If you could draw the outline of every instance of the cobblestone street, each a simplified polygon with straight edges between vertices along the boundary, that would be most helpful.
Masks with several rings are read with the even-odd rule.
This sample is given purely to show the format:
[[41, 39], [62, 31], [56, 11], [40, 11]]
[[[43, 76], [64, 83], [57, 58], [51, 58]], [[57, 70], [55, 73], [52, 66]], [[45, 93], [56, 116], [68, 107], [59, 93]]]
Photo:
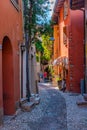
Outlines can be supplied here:
[[5, 119], [4, 124], [1, 128], [0, 126], [0, 130], [67, 130], [67, 115], [65, 99], [61, 95], [58, 91], [59, 90], [57, 90], [52, 87], [45, 85], [39, 85], [40, 96], [41, 100], [39, 105], [35, 106], [35, 108], [30, 112], [21, 112], [21, 114], [20, 114], [15, 118], [10, 118], [10, 120], [8, 116], [8, 120], [6, 120]]

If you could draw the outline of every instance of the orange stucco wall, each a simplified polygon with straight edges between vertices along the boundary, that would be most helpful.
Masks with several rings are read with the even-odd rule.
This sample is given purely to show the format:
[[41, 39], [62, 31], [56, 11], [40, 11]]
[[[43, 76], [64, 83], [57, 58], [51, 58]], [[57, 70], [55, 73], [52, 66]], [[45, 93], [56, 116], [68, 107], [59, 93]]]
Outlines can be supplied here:
[[[14, 80], [13, 78], [13, 83], [12, 83], [14, 87], [14, 98], [15, 102], [19, 100], [20, 96], [20, 75], [18, 74], [20, 74], [19, 70], [20, 72], [19, 65], [19, 57], [20, 59], [19, 50], [19, 43], [20, 45], [23, 41], [23, 37], [22, 20], [22, 4], [21, 0], [19, 0], [19, 5], [20, 9], [18, 12], [16, 9], [13, 5], [10, 0], [2, 0], [0, 3], [0, 17], [1, 15], [0, 24], [0, 46], [1, 44], [3, 48], [3, 45], [2, 45], [4, 37], [7, 36], [10, 40], [12, 48], [13, 54], [13, 76]], [[0, 106], [2, 109], [3, 97], [2, 99], [3, 95], [2, 95], [3, 93], [3, 88], [2, 79], [3, 81], [2, 76], [2, 49], [0, 49]]]
[[68, 21], [68, 19], [66, 19], [66, 22], [64, 21], [63, 16], [63, 8], [61, 8], [60, 13], [59, 27], [60, 39], [60, 49], [61, 51], [60, 56], [67, 56], [68, 58], [68, 48], [64, 45], [63, 40], [63, 27], [69, 24]]
[[[58, 47], [59, 43], [59, 29], [58, 25], [55, 25], [54, 28], [54, 40], [55, 38], [54, 43], [54, 60], [58, 58], [59, 53], [58, 49], [59, 51]], [[58, 66], [54, 66], [54, 72], [57, 76], [58, 74]]]
[[70, 11], [71, 17], [71, 25], [69, 30], [70, 30], [72, 36], [71, 36], [72, 38], [69, 44], [69, 55], [70, 69], [69, 67], [70, 71], [70, 76], [69, 74], [70, 80], [70, 89], [75, 92], [79, 92], [81, 91], [80, 88], [80, 83], [81, 79], [84, 79], [84, 15], [83, 11], [79, 10], [75, 11]]
[[[66, 0], [68, 3], [68, 14], [64, 20], [64, 6], [62, 6], [58, 15], [59, 15], [58, 20], [59, 32], [59, 41], [60, 47], [58, 51], [59, 53], [60, 51], [60, 55], [58, 56], [64, 56], [68, 57], [69, 62], [68, 63], [68, 75], [66, 77], [66, 82], [67, 90], [70, 91], [74, 92], [78, 92], [82, 91], [80, 89], [80, 80], [84, 78], [84, 43], [83, 45], [84, 39], [84, 15], [83, 11], [79, 10], [75, 11], [70, 10], [69, 3], [69, 2], [70, 1]], [[64, 45], [63, 36], [63, 27], [66, 26], [67, 28], [67, 45]]]

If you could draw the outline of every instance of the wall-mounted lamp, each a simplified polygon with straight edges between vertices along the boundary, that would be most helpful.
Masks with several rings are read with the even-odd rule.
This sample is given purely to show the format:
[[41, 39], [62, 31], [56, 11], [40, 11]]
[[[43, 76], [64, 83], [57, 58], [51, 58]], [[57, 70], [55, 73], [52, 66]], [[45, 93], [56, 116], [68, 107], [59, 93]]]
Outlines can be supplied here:
[[53, 41], [55, 40], [54, 37], [49, 37], [51, 38], [48, 40]]
[[21, 50], [24, 51], [25, 51], [25, 45], [21, 45]]

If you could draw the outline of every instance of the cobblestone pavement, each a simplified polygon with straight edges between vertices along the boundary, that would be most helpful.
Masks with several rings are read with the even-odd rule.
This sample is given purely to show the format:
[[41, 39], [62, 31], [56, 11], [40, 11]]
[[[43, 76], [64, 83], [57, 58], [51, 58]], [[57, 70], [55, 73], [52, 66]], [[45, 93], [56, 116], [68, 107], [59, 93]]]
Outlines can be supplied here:
[[67, 124], [68, 130], [87, 130], [87, 106], [79, 106], [75, 103], [78, 101], [82, 101], [83, 100], [83, 96], [81, 94], [71, 93], [64, 93], [60, 91], [58, 92], [65, 98], [67, 111]]
[[0, 130], [67, 130], [67, 118], [66, 105], [65, 100], [58, 91], [58, 90], [55, 89], [46, 85], [47, 86], [41, 85], [40, 86], [40, 95], [41, 99], [40, 104], [35, 107], [31, 112], [23, 112], [15, 118], [13, 119], [7, 120], [5, 121], [3, 126], [1, 128], [0, 126]]

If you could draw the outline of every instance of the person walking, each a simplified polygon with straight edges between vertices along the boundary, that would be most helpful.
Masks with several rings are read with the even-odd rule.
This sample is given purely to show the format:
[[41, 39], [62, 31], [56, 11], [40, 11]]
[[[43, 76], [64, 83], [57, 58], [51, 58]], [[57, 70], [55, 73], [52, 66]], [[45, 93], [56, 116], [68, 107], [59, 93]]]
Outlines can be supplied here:
[[64, 77], [62, 80], [62, 87], [61, 89], [64, 93], [66, 89], [66, 81]]
[[47, 72], [45, 70], [44, 75], [44, 82], [46, 82], [47, 76]]

